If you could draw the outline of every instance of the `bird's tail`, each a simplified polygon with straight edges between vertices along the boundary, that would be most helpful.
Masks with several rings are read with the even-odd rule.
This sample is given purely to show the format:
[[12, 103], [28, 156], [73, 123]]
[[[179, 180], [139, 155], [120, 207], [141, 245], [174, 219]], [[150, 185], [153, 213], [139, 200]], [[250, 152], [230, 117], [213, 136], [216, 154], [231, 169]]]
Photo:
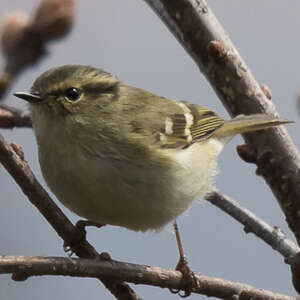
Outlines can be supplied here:
[[233, 136], [237, 134], [242, 133], [261, 130], [280, 125], [294, 122], [286, 119], [280, 119], [264, 114], [255, 114], [247, 116], [240, 115], [226, 122], [220, 127], [216, 130], [213, 136], [216, 137], [222, 137]]

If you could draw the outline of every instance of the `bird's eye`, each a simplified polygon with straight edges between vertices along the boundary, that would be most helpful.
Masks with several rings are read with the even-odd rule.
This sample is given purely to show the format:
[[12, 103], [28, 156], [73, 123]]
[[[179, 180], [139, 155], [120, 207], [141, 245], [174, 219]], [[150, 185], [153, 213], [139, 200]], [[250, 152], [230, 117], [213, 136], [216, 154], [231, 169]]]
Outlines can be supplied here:
[[76, 101], [80, 98], [81, 92], [78, 88], [72, 87], [71, 87], [66, 90], [65, 95], [66, 96], [68, 100], [72, 101]]

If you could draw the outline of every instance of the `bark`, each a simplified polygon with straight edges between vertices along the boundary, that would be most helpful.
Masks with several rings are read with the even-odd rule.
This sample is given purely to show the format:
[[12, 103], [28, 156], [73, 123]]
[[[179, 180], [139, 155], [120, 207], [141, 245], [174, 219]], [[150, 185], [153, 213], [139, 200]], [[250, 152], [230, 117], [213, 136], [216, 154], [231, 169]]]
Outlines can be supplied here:
[[[137, 284], [145, 284], [164, 288], [175, 289], [179, 289], [183, 288], [182, 275], [179, 271], [171, 271], [160, 268], [115, 261], [109, 261], [85, 259], [75, 259], [56, 257], [40, 257], [8, 256], [2, 256], [0, 259], [0, 273], [15, 273], [19, 274], [15, 280], [25, 280], [30, 276], [53, 275], [58, 275], [82, 277], [108, 277], [118, 281], [118, 280], [130, 282]], [[198, 289], [194, 289], [193, 292], [211, 297], [215, 297], [223, 299], [235, 299], [244, 300], [248, 299], [263, 300], [296, 300], [296, 298], [283, 295], [260, 289], [247, 285], [201, 275], [195, 275], [200, 284]]]

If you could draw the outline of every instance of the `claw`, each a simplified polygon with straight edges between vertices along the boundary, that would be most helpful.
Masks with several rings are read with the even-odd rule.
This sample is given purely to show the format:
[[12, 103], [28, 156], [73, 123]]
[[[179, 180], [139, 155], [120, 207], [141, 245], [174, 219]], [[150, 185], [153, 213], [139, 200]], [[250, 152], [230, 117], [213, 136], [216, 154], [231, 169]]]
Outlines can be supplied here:
[[71, 257], [73, 256], [74, 252], [71, 248], [71, 247], [66, 244], [66, 242], [64, 242], [63, 247], [64, 252], [67, 253], [68, 257], [72, 258]]

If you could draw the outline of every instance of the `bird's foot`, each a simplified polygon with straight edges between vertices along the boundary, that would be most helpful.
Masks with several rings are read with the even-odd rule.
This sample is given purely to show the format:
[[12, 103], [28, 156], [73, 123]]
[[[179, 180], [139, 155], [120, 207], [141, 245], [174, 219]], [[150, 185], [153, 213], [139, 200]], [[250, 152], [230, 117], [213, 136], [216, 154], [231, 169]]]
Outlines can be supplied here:
[[[79, 236], [77, 242], [76, 240], [76, 244], [81, 242], [80, 241], [87, 239], [86, 238], [86, 233], [87, 235], [86, 227], [89, 226], [93, 226], [99, 228], [100, 228], [106, 225], [104, 224], [99, 224], [99, 223], [87, 220], [79, 220], [75, 225], [75, 226], [78, 230]], [[74, 253], [75, 252], [71, 249], [76, 245], [64, 242], [63, 248], [64, 250], [68, 255], [70, 258]]]
[[[198, 290], [200, 286], [199, 282], [194, 273], [190, 268], [187, 261], [185, 257], [183, 256], [184, 257], [180, 257], [178, 263], [176, 267], [176, 270], [181, 272], [182, 274], [182, 278], [184, 285], [185, 286], [181, 289], [176, 290], [172, 289], [169, 290], [173, 293], [178, 294], [181, 298], [185, 298], [189, 296], [190, 296], [193, 291], [194, 290]], [[183, 289], [184, 293], [179, 292]]]

